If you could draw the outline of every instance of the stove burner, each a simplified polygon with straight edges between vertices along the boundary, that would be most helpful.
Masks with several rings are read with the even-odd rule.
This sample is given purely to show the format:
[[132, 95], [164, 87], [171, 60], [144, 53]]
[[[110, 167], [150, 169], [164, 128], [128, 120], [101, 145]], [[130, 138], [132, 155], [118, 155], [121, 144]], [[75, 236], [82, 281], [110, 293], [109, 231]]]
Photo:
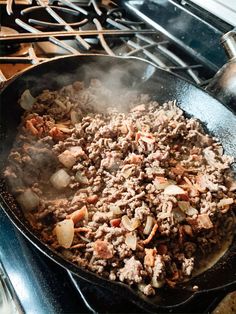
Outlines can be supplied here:
[[[0, 47], [0, 54], [3, 55], [7, 55], [11, 54], [15, 52], [20, 49], [20, 44], [2, 44], [1, 42]], [[13, 34], [17, 34], [18, 32], [13, 29], [12, 29], [8, 27], [2, 26], [1, 28], [0, 35], [6, 35]]]
[[[92, 0], [88, 1], [84, 0], [79, 1], [63, 0], [58, 1], [54, 0], [39, 0], [32, 2], [31, 6], [21, 6], [17, 12], [14, 12], [14, 22], [19, 33], [16, 39], [20, 44], [14, 43], [14, 46], [1, 49], [0, 62], [8, 65], [11, 63], [14, 69], [20, 64], [26, 66], [34, 65], [47, 60], [65, 55], [77, 55], [89, 53], [99, 53], [111, 55], [130, 55], [140, 57], [148, 60], [167, 70], [178, 74], [199, 84], [208, 79], [208, 75], [202, 68], [202, 64], [196, 64], [196, 60], [190, 56], [181, 49], [177, 49], [165, 35], [160, 31], [153, 35], [136, 33], [147, 29], [147, 25], [143, 20], [137, 19], [127, 11], [125, 7], [111, 0]], [[25, 45], [22, 31], [32, 33], [31, 45]], [[83, 32], [69, 38], [63, 37], [62, 32], [73, 32], [75, 31]], [[120, 36], [111, 36], [104, 32], [112, 30], [121, 32]], [[90, 36], [87, 31], [97, 31], [100, 33]], [[126, 31], [131, 32], [131, 35], [125, 36]], [[51, 33], [48, 37], [42, 38], [47, 33]], [[15, 30], [11, 30], [10, 34], [15, 34]], [[200, 78], [201, 74], [204, 79]], [[2, 70], [2, 64], [0, 70]]]
[[[25, 63], [25, 57], [26, 59], [29, 54], [31, 54], [32, 46], [31, 44], [23, 43], [5, 44], [1, 43], [0, 46], [0, 57], [2, 57], [2, 59], [0, 63], [0, 83], [3, 82], [7, 79], [8, 79], [17, 73], [20, 72], [28, 67], [29, 65]], [[12, 28], [7, 27], [5, 26], [1, 26], [0, 32], [0, 36], [10, 34], [18, 34], [19, 32]], [[12, 64], [12, 59], [13, 59], [21, 60], [22, 61], [15, 64]], [[0, 88], [1, 88], [1, 84], [0, 84]]]
[[[1, 43], [0, 46], [0, 56], [2, 56], [6, 55], [14, 57], [19, 56], [23, 56], [27, 54], [29, 49], [31, 46], [31, 44], [26, 44], [20, 43], [22, 44], [16, 43], [11, 43], [5, 44]], [[1, 26], [0, 31], [0, 36], [14, 34], [18, 34], [19, 32], [12, 28], [7, 27], [5, 26]]]
[[47, 10], [47, 7], [33, 6], [34, 7], [27, 8], [21, 11], [21, 15], [27, 19], [28, 18], [29, 23], [39, 26], [46, 29], [49, 28], [54, 28], [58, 29], [59, 28], [63, 29], [66, 25], [73, 27], [79, 27], [87, 23], [89, 19], [82, 17], [84, 16], [80, 17], [80, 13], [76, 10], [64, 7], [50, 6], [50, 9], [54, 9], [54, 16], [51, 15], [52, 10]]

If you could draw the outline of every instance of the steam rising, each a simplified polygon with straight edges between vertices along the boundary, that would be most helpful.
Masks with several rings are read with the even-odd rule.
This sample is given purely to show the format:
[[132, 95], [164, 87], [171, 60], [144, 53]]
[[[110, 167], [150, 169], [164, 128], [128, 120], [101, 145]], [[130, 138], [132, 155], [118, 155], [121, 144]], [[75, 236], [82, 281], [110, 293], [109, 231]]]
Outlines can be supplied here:
[[[129, 111], [131, 104], [140, 103], [140, 83], [146, 82], [154, 73], [155, 67], [144, 62], [130, 62], [126, 60], [123, 64], [109, 64], [102, 62], [94, 62], [74, 67], [72, 70], [68, 69], [68, 73], [60, 73], [54, 70], [50, 71], [50, 67], [51, 63], [47, 64], [43, 64], [38, 68], [42, 72], [37, 75], [31, 75], [23, 76], [21, 80], [22, 88], [21, 98], [18, 102], [24, 110], [31, 112], [32, 106], [35, 102], [37, 96], [41, 94], [43, 90], [56, 91], [61, 89], [65, 89], [65, 96], [68, 91], [70, 85], [77, 81], [84, 81], [85, 89], [79, 90], [73, 89], [73, 95], [74, 99], [73, 104], [77, 102], [78, 106], [72, 110], [82, 111], [83, 115], [90, 112], [108, 113], [112, 108], [119, 112], [125, 112]], [[46, 184], [50, 177], [56, 170], [59, 165], [49, 146], [40, 140], [31, 142], [27, 154], [32, 161], [21, 165], [17, 165], [17, 159], [14, 155], [14, 148], [19, 149], [19, 136], [17, 136], [13, 147], [13, 158], [10, 157], [11, 165], [18, 175], [18, 180], [13, 173], [8, 174], [8, 180], [11, 190], [18, 194], [22, 193], [25, 188], [34, 188], [34, 184], [39, 176], [43, 176]], [[54, 193], [53, 188], [46, 191], [48, 195]], [[56, 65], [64, 62], [63, 58], [62, 60], [57, 60]], [[49, 66], [49, 71], [44, 73], [48, 64]], [[7, 168], [5, 173], [11, 171], [11, 167]], [[47, 96], [47, 91], [44, 95]]]
[[[98, 112], [106, 112], [106, 107], [112, 107], [121, 112], [126, 112], [128, 108], [129, 103], [135, 100], [135, 98], [142, 92], [143, 84], [150, 79], [155, 71], [155, 67], [151, 64], [138, 60], [135, 62], [130, 62], [127, 60], [122, 64], [108, 64], [103, 62], [99, 62], [99, 57], [98, 61], [78, 66], [68, 73], [59, 73], [56, 71], [51, 71], [48, 73], [44, 73], [39, 76], [33, 76], [27, 77], [26, 86], [35, 98], [43, 89], [56, 90], [73, 83], [78, 80], [84, 82], [86, 87], [90, 84], [91, 79], [98, 79], [101, 83], [102, 88], [97, 88], [93, 90], [94, 96], [94, 109]], [[116, 58], [114, 58], [114, 62], [116, 62]]]

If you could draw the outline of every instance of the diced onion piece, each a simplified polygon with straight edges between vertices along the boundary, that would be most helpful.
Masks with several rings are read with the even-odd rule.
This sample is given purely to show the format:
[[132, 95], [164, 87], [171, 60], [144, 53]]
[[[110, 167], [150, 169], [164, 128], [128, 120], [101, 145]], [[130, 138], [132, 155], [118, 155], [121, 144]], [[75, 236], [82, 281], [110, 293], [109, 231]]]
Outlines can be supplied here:
[[159, 190], [163, 190], [170, 185], [171, 185], [171, 182], [167, 181], [164, 183], [158, 183], [158, 182], [154, 180], [153, 183], [156, 189]]
[[38, 195], [34, 193], [31, 189], [27, 189], [27, 190], [20, 194], [17, 200], [23, 209], [27, 211], [30, 211], [38, 207], [40, 201]]
[[150, 216], [147, 216], [146, 224], [143, 232], [145, 235], [149, 235], [152, 229], [154, 223], [154, 219]]
[[122, 217], [121, 221], [123, 225], [127, 230], [132, 231], [131, 222], [127, 215], [126, 215], [122, 216]]
[[152, 286], [156, 288], [161, 288], [163, 286], [164, 282], [163, 280], [158, 280], [154, 277], [153, 276], [151, 283]]
[[137, 127], [138, 131], [141, 131], [143, 127], [142, 126], [142, 125], [138, 119], [136, 122], [136, 129]]
[[74, 224], [72, 219], [65, 219], [57, 224], [54, 230], [55, 230], [56, 235], [59, 245], [65, 248], [69, 248], [71, 245], [73, 241], [74, 235]]
[[22, 108], [27, 111], [31, 110], [33, 106], [36, 101], [36, 98], [33, 97], [30, 92], [29, 89], [28, 89], [24, 91], [21, 96], [19, 103]]
[[190, 207], [190, 202], [186, 201], [178, 201], [178, 207], [184, 212], [186, 212], [191, 206]]
[[70, 178], [71, 179], [67, 172], [64, 169], [60, 169], [51, 176], [50, 181], [55, 188], [60, 190], [61, 189], [66, 188], [70, 182]]
[[194, 216], [194, 215], [198, 214], [198, 210], [192, 207], [191, 207], [186, 210], [186, 214], [190, 216]]
[[176, 185], [171, 185], [167, 186], [164, 190], [164, 194], [167, 195], [177, 195], [186, 194], [186, 193], [183, 189]]
[[114, 215], [120, 215], [122, 213], [120, 207], [118, 205], [114, 204], [110, 204], [109, 206], [111, 212], [112, 211]]
[[75, 180], [81, 183], [82, 184], [88, 185], [87, 184], [89, 183], [88, 178], [79, 171], [77, 171], [75, 175]]
[[216, 155], [215, 154], [211, 149], [211, 148], [208, 147], [203, 150], [203, 154], [205, 158], [208, 163], [208, 164], [213, 165], [214, 165], [215, 161], [216, 161], [215, 159]]
[[74, 154], [68, 150], [66, 150], [58, 156], [59, 161], [66, 167], [68, 168], [72, 168], [72, 167], [76, 162], [76, 158]]
[[177, 222], [181, 222], [185, 220], [186, 216], [184, 212], [178, 208], [174, 208], [173, 210], [173, 214], [175, 219]]
[[131, 166], [132, 167], [127, 167], [123, 168], [122, 173], [123, 177], [127, 179], [128, 178], [130, 177], [133, 171], [133, 167]]
[[81, 123], [76, 123], [74, 126], [76, 130], [80, 130], [81, 126]]
[[133, 219], [132, 220], [131, 225], [133, 230], [137, 229], [140, 225], [141, 223], [139, 219], [135, 218]]
[[232, 181], [230, 184], [229, 188], [230, 189], [228, 190], [232, 192], [236, 190], [236, 181]]
[[121, 221], [123, 225], [128, 231], [132, 231], [139, 227], [140, 224], [140, 220], [136, 218], [135, 218], [131, 220], [129, 219], [127, 215], [126, 215], [122, 216], [122, 217]]
[[151, 144], [155, 143], [155, 138], [147, 137], [143, 136], [145, 137], [141, 137], [141, 139], [142, 141], [148, 143], [146, 144]]
[[233, 204], [234, 202], [233, 198], [223, 198], [225, 199], [221, 199], [217, 205], [218, 208], [219, 206], [219, 208], [227, 206]]
[[125, 242], [128, 247], [129, 248], [133, 250], [136, 250], [137, 242], [137, 238], [135, 234], [130, 233], [126, 234], [125, 241]]

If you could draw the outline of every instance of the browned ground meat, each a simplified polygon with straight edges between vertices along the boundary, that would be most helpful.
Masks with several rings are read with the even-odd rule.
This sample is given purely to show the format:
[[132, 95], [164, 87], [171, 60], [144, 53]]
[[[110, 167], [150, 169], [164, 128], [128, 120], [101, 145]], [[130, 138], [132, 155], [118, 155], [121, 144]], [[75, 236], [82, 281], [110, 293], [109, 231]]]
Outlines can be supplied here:
[[[155, 289], [167, 284], [171, 286], [191, 277], [194, 269], [198, 267], [199, 261], [215, 250], [219, 250], [225, 238], [231, 235], [235, 221], [232, 211], [235, 203], [234, 191], [236, 186], [230, 166], [234, 159], [225, 155], [220, 144], [204, 132], [199, 122], [192, 118], [185, 118], [182, 111], [171, 101], [161, 106], [144, 95], [126, 94], [120, 95], [118, 104], [110, 108], [107, 103], [111, 98], [110, 91], [104, 88], [98, 80], [92, 80], [89, 87], [84, 87], [83, 82], [77, 82], [58, 91], [45, 91], [36, 98], [32, 108], [24, 114], [15, 145], [11, 151], [5, 173], [12, 191], [25, 213], [35, 231], [43, 241], [72, 262], [110, 279], [136, 285], [147, 295], [155, 294]], [[129, 106], [124, 104], [125, 97], [129, 97]]]

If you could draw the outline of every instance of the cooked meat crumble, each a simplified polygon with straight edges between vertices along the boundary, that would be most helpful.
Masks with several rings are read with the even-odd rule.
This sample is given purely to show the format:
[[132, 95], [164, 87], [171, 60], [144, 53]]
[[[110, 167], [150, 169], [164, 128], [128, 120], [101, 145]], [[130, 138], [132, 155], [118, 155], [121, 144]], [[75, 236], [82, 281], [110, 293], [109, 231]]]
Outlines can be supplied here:
[[[119, 280], [128, 284], [137, 285], [144, 294], [149, 295], [155, 294], [156, 289], [166, 284], [172, 287], [176, 284], [190, 278], [202, 259], [220, 248], [225, 239], [230, 237], [234, 229], [235, 221], [233, 213], [236, 186], [230, 166], [234, 159], [223, 154], [223, 149], [217, 141], [204, 132], [199, 122], [192, 118], [185, 118], [181, 109], [172, 101], [160, 105], [146, 96], [120, 95], [119, 105], [127, 111], [116, 110], [116, 105], [109, 107], [107, 102], [111, 97], [110, 92], [98, 80], [92, 80], [89, 86], [85, 87], [82, 82], [76, 82], [57, 91], [44, 90], [34, 101], [23, 116], [15, 144], [9, 156], [9, 162], [5, 170], [5, 174], [12, 192], [38, 236], [66, 259], [112, 280]], [[126, 96], [130, 99], [129, 106], [122, 106]]]

